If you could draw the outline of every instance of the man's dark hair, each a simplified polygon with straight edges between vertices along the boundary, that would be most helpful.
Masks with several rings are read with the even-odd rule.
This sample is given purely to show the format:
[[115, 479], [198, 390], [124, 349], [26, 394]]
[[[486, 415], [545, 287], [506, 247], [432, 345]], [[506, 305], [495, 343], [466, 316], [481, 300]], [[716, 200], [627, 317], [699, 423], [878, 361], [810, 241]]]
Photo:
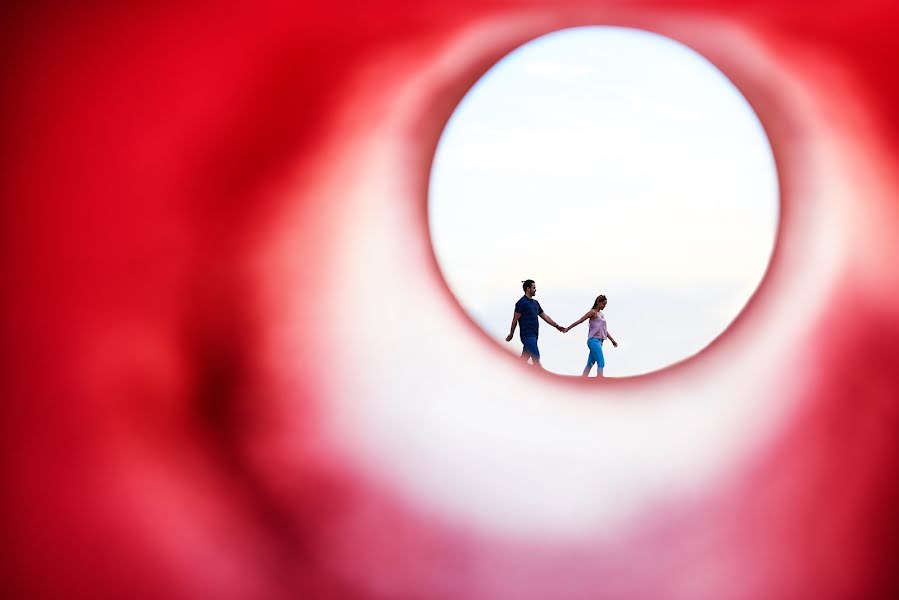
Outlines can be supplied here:
[[528, 279], [524, 281], [523, 280], [522, 285], [523, 291], [527, 292], [527, 290], [531, 285], [535, 283], [535, 281], [531, 279]]

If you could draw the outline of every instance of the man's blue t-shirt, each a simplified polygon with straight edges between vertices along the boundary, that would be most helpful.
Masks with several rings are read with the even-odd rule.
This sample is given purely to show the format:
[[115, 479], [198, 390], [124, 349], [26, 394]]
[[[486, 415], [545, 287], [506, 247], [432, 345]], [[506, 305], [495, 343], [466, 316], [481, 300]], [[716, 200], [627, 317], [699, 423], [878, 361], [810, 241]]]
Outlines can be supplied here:
[[538, 317], [543, 311], [538, 301], [525, 295], [515, 304], [515, 312], [521, 315], [519, 320], [520, 332], [520, 338], [523, 339], [527, 337], [538, 337]]

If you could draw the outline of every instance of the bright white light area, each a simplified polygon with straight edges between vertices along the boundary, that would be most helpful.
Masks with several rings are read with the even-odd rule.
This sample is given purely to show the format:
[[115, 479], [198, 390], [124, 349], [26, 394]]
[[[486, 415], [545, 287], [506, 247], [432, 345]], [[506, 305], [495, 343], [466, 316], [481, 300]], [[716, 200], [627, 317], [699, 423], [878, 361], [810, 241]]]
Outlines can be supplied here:
[[[778, 221], [779, 192], [773, 155], [762, 124], [741, 93], [713, 64], [691, 49], [668, 38], [643, 31], [611, 27], [583, 27], [550, 33], [517, 49], [491, 68], [468, 92], [448, 122], [435, 154], [429, 187], [429, 217], [432, 242], [443, 275], [459, 302], [488, 335], [517, 355], [522, 351], [517, 331], [512, 343], [505, 342], [524, 278], [537, 280], [537, 299], [550, 317], [565, 327], [584, 315], [600, 292], [609, 298], [605, 316], [619, 349], [605, 344], [606, 376], [633, 376], [657, 370], [696, 354], [721, 334], [742, 310], [764, 276], [773, 249]], [[554, 373], [580, 375], [587, 358], [587, 322], [563, 335], [541, 321], [540, 344], [543, 366]]]

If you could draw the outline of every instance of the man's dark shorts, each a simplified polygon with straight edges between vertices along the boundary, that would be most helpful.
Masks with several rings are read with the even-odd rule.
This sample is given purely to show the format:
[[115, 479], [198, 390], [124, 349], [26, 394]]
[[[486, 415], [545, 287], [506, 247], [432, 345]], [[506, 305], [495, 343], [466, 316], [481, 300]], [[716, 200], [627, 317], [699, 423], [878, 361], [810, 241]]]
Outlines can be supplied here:
[[529, 336], [521, 338], [522, 344], [523, 344], [522, 357], [529, 355], [536, 360], [540, 360], [540, 354], [537, 343], [537, 336]]

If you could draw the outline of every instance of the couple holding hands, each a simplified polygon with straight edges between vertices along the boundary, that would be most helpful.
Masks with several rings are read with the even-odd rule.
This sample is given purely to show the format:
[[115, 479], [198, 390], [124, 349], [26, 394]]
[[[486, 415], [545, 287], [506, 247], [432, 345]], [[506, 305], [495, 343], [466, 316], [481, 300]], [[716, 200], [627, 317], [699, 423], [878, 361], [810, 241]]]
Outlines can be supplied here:
[[543, 310], [535, 299], [536, 283], [529, 279], [522, 282], [524, 294], [515, 306], [510, 332], [506, 339], [507, 343], [512, 341], [516, 326], [520, 325], [520, 337], [523, 347], [521, 358], [526, 361], [530, 359], [534, 366], [541, 367], [539, 350], [537, 344], [539, 324], [537, 318], [538, 316], [561, 332], [565, 333], [586, 320], [589, 320], [588, 337], [587, 344], [589, 351], [587, 363], [582, 375], [587, 378], [593, 365], [597, 364], [597, 377], [603, 377], [604, 359], [601, 345], [605, 339], [611, 341], [614, 347], [618, 345], [608, 331], [605, 319], [602, 312], [608, 302], [604, 295], [599, 295], [595, 300], [593, 307], [581, 318], [567, 327], [563, 327], [554, 322]]

